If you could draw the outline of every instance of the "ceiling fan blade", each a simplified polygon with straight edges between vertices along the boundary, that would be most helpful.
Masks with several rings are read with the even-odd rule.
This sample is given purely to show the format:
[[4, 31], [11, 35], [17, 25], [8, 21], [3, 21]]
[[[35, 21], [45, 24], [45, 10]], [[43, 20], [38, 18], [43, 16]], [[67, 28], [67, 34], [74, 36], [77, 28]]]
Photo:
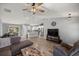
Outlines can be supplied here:
[[29, 9], [22, 9], [24, 11]]
[[35, 3], [39, 6], [43, 4], [44, 3]]
[[41, 6], [42, 8], [47, 10], [49, 9], [44, 6]]
[[23, 11], [32, 12], [31, 10], [27, 9], [22, 9]]
[[38, 10], [41, 12], [46, 12], [43, 10]]
[[30, 6], [26, 6], [26, 8], [22, 9], [23, 11], [27, 10], [31, 10], [32, 7]]

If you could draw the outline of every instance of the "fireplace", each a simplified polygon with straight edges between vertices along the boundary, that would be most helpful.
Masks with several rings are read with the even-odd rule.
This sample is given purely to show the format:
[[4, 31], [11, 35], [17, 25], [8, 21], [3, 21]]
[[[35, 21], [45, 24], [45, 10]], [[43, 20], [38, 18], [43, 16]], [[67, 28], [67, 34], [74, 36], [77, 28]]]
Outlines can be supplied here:
[[61, 43], [60, 37], [59, 34], [59, 29], [48, 29], [47, 32], [47, 40], [49, 40], [57, 43]]

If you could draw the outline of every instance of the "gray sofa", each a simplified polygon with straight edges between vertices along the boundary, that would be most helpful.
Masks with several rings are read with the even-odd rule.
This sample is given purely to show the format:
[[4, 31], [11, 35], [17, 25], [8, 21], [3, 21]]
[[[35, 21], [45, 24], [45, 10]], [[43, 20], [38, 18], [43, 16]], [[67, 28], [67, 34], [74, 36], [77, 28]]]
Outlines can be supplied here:
[[[21, 37], [11, 37], [10, 39], [6, 38], [4, 40], [2, 40], [3, 38], [2, 39], [0, 37], [1, 41], [0, 42], [1, 43], [1, 47], [0, 47], [0, 56], [14, 56], [21, 52], [21, 49], [27, 47], [33, 44], [31, 41], [28, 40], [21, 41]], [[6, 40], [7, 43], [5, 43], [5, 40]], [[9, 42], [8, 40], [10, 40]], [[1, 42], [1, 41], [3, 41]], [[4, 43], [4, 44], [3, 44]], [[2, 44], [3, 44], [3, 45]]]
[[67, 53], [64, 48], [60, 46], [58, 47], [59, 46], [55, 47], [54, 46], [53, 55], [56, 56], [79, 56], [79, 41], [78, 41], [76, 42], [75, 42], [73, 47], [72, 47]]

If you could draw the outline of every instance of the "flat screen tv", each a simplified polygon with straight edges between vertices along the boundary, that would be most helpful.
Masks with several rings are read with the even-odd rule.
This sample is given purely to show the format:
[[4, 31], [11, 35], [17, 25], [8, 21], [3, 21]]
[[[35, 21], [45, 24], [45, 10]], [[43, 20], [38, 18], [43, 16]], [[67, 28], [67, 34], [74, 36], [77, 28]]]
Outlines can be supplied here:
[[54, 37], [58, 36], [58, 29], [48, 29], [48, 35], [51, 36], [56, 36]]

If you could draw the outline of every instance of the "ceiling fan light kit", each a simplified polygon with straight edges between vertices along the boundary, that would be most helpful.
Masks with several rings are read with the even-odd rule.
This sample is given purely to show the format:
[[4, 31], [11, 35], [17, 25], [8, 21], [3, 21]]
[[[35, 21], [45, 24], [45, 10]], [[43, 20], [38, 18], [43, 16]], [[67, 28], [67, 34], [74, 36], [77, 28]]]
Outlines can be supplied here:
[[[28, 6], [31, 8], [26, 7], [28, 8], [23, 9], [24, 12], [26, 10], [27, 12], [27, 10], [33, 13], [34, 14], [36, 14], [38, 12], [42, 12], [43, 14], [44, 10], [41, 9], [44, 7], [40, 6], [44, 3], [31, 3], [33, 4], [29, 3], [31, 6]], [[28, 4], [27, 3], [27, 5], [28, 5]]]
[[68, 18], [71, 18], [71, 13], [69, 13], [68, 16]]
[[33, 13], [34, 15], [36, 13], [36, 9], [34, 5], [31, 10]]

